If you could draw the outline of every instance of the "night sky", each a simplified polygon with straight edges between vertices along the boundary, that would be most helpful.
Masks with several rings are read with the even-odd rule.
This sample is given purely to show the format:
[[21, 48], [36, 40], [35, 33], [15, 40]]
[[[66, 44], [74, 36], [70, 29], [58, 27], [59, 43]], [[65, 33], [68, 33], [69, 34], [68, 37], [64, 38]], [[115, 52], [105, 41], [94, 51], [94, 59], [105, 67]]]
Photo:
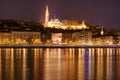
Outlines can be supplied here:
[[35, 21], [39, 22], [44, 21], [44, 16], [45, 8], [46, 4], [48, 4], [50, 13], [50, 17], [52, 18], [54, 17], [58, 18], [62, 20], [67, 19], [75, 19], [81, 21], [84, 19], [88, 24], [92, 24], [101, 25], [108, 27], [120, 28], [120, 0], [0, 0], [0, 18], [3, 19], [15, 19], [26, 20]]

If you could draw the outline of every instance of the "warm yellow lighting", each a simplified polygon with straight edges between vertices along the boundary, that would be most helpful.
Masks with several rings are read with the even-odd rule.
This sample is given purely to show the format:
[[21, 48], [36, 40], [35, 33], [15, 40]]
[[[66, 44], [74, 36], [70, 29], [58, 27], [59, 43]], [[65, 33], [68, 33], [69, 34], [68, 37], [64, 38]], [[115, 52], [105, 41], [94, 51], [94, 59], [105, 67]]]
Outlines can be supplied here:
[[46, 6], [45, 18], [45, 27], [48, 26], [49, 17], [49, 13], [48, 6]]
[[[49, 20], [49, 13], [48, 6], [46, 6], [45, 17], [45, 21], [44, 26], [47, 27], [53, 28], [64, 29], [75, 29], [73, 30], [80, 29], [88, 29], [87, 25], [85, 24], [84, 19], [81, 24], [80, 24], [75, 21], [67, 21], [67, 20], [64, 22], [68, 22], [65, 24], [58, 19], [56, 18]], [[69, 23], [70, 22], [70, 25]]]
[[[64, 24], [63, 25], [63, 21], [62, 23], [59, 19], [51, 19], [51, 20], [47, 22], [47, 27], [45, 24], [45, 27], [55, 28], [62, 29], [75, 29], [73, 30], [80, 29], [88, 29], [89, 28], [85, 23], [83, 20], [82, 23], [78, 25], [72, 25], [66, 24], [68, 25]], [[45, 23], [46, 25], [46, 22]]]

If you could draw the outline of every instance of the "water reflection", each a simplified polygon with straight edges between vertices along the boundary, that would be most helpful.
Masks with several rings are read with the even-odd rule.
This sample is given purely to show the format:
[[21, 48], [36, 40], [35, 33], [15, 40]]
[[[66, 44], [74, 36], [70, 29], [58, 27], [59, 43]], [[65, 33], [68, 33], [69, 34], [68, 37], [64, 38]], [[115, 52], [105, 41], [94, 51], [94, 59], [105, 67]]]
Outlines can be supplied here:
[[120, 48], [86, 48], [88, 49], [82, 48], [63, 48], [65, 49], [57, 48], [1, 48], [0, 51], [0, 80], [119, 80], [120, 78], [120, 54]]

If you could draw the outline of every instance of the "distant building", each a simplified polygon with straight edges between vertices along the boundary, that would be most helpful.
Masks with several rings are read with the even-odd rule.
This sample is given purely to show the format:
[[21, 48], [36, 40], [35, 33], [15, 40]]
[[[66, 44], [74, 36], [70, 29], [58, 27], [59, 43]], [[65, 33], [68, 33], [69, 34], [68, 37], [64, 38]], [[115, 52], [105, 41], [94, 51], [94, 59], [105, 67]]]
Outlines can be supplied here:
[[72, 44], [73, 40], [72, 39], [72, 34], [74, 33], [70, 32], [65, 32], [63, 33], [62, 34], [62, 44]]
[[52, 40], [53, 44], [70, 44], [71, 43], [72, 45], [72, 33], [52, 33]]
[[28, 32], [24, 31], [12, 31], [11, 34], [12, 39], [11, 37], [12, 41], [12, 43], [15, 44], [40, 44], [41, 43], [41, 39], [40, 36], [41, 36], [40, 32], [30, 32], [26, 31]]
[[117, 40], [116, 40], [119, 45], [120, 43], [120, 32], [117, 33], [118, 37], [117, 35]]
[[15, 20], [9, 19], [7, 20], [0, 20], [0, 44], [11, 44], [9, 45], [14, 44], [14, 45], [18, 44], [17, 45], [21, 44], [25, 44], [25, 45], [29, 44], [33, 45], [31, 44], [40, 44], [41, 42], [41, 33], [40, 31], [42, 26], [43, 25], [32, 22], [27, 21]]
[[10, 36], [12, 36], [11, 32], [0, 32], [0, 44], [11, 44], [12, 37]]
[[46, 43], [44, 44], [48, 43], [52, 43], [51, 38], [51, 33], [46, 31], [47, 32], [41, 32], [41, 39], [42, 43]]
[[102, 35], [97, 35], [93, 37], [93, 41], [94, 45], [112, 45], [114, 42], [114, 35], [106, 34]]
[[82, 30], [78, 32], [74, 32], [72, 35], [73, 41], [78, 44], [81, 45], [92, 45], [92, 31], [88, 30], [83, 30], [85, 29]]
[[13, 31], [9, 32], [0, 32], [0, 44], [26, 44], [24, 45], [29, 44], [40, 44], [41, 42], [40, 36], [40, 32], [33, 32], [19, 31]]
[[62, 33], [52, 33], [52, 40], [53, 44], [62, 44]]

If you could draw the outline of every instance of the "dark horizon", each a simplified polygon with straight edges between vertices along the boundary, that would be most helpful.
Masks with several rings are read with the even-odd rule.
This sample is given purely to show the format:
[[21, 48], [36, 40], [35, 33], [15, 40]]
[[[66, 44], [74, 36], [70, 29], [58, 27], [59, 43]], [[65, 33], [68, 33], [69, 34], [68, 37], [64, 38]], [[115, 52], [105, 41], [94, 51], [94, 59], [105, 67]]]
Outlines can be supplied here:
[[50, 18], [51, 18], [55, 17], [61, 19], [59, 20], [71, 19], [75, 19], [80, 21], [84, 20], [87, 22], [85, 23], [91, 24], [102, 25], [106, 27], [113, 28], [119, 28], [120, 24], [119, 22], [120, 20], [120, 9], [119, 11], [120, 5], [120, 1], [116, 0], [108, 0], [110, 1], [99, 0], [95, 1], [97, 0], [90, 1], [84, 0], [58, 0], [60, 1], [52, 0], [37, 0], [33, 1], [25, 0], [1, 0], [0, 5], [0, 11], [1, 9], [0, 18], [3, 19], [13, 19], [26, 20], [40, 22], [44, 21], [45, 6], [47, 5], [49, 6]]

